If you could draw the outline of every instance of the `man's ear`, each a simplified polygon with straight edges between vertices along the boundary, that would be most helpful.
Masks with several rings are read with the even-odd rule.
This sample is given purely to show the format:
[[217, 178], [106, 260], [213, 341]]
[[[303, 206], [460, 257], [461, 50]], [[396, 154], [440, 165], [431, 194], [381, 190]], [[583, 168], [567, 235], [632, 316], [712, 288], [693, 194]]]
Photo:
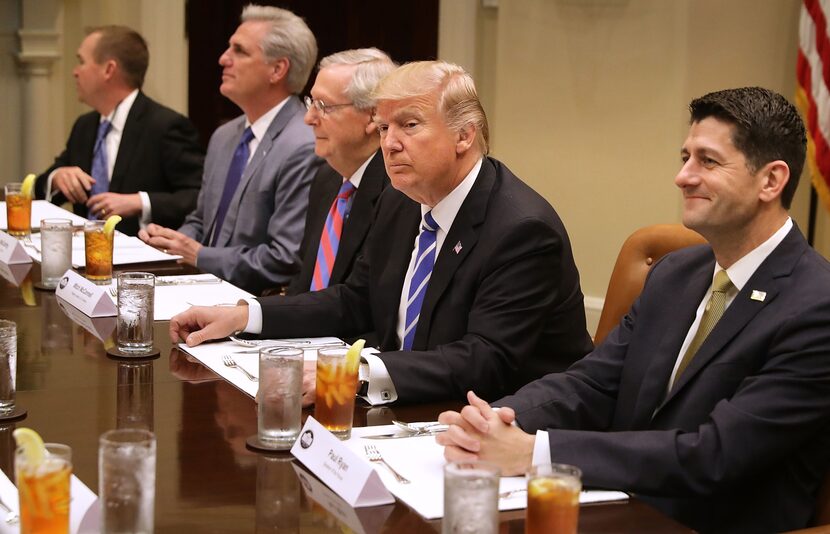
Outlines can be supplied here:
[[368, 123], [366, 124], [365, 131], [366, 135], [372, 136], [377, 133], [377, 125], [374, 121], [374, 116], [375, 110], [373, 109], [367, 113], [368, 118]]
[[471, 124], [466, 124], [458, 133], [458, 137], [456, 145], [456, 153], [460, 155], [465, 153], [472, 147], [476, 140], [476, 137], [478, 133], [475, 127]]
[[108, 59], [104, 64], [104, 75], [107, 80], [109, 80], [113, 78], [118, 69], [118, 65], [116, 61], [112, 59]]
[[283, 79], [287, 78], [290, 67], [290, 61], [288, 57], [283, 57], [276, 60], [272, 64], [272, 71], [269, 77], [269, 81], [274, 84], [278, 83]]
[[759, 195], [759, 199], [764, 202], [770, 202], [780, 197], [784, 188], [789, 181], [790, 177], [790, 171], [788, 166], [783, 160], [776, 160], [765, 165], [760, 171], [762, 181]]

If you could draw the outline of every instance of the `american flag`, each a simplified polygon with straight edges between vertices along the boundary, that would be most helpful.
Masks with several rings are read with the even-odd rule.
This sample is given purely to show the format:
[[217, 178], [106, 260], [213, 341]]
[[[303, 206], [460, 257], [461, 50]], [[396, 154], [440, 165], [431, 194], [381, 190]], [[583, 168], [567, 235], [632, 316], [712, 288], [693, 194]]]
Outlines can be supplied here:
[[828, 12], [830, 12], [830, 0], [803, 0], [800, 17], [799, 30], [799, 47], [797, 63], [797, 71], [798, 87], [796, 91], [796, 102], [805, 119], [808, 136], [808, 148], [807, 163], [811, 172], [813, 185], [824, 205], [830, 210], [830, 130], [830, 38], [828, 34]]

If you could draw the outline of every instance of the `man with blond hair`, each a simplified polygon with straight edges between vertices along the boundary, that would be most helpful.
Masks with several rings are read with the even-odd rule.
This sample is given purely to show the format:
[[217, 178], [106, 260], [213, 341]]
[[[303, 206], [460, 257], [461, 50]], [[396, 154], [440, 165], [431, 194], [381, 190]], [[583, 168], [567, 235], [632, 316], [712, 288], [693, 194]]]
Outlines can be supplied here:
[[[193, 308], [171, 319], [171, 339], [183, 339], [191, 346], [243, 329], [267, 337], [334, 335], [345, 337], [372, 330], [378, 333], [380, 353], [365, 352], [361, 375], [365, 396], [372, 404], [395, 401], [422, 402], [463, 398], [465, 391], [473, 386], [492, 399], [552, 370], [565, 368], [592, 348], [585, 326], [583, 299], [566, 230], [551, 206], [498, 161], [488, 157], [488, 123], [470, 76], [457, 65], [433, 61], [403, 65], [383, 79], [374, 93], [376, 108], [374, 119], [391, 185], [382, 194], [367, 245], [348, 280], [324, 290], [291, 297], [265, 298], [233, 308]], [[314, 397], [312, 370], [305, 384], [306, 403]]]
[[303, 123], [304, 108], [297, 96], [303, 89], [315, 62], [317, 51], [316, 40], [304, 21], [289, 11], [280, 8], [249, 5], [243, 9], [240, 25], [230, 39], [228, 48], [218, 60], [223, 69], [220, 92], [240, 107], [245, 114], [216, 129], [209, 143], [202, 186], [196, 208], [186, 219], [178, 231], [151, 224], [138, 235], [151, 245], [183, 257], [182, 261], [218, 276], [257, 295], [265, 289], [284, 286], [299, 270], [299, 248], [303, 233], [309, 186], [320, 162], [313, 153], [314, 139], [310, 128]]
[[91, 30], [81, 43], [77, 52], [78, 63], [73, 70], [79, 100], [95, 110], [79, 117], [74, 124], [65, 149], [55, 160], [54, 164], [36, 179], [36, 195], [58, 204], [71, 202], [75, 213], [86, 218], [104, 218], [118, 214], [124, 219], [117, 228], [124, 233], [135, 235], [141, 226], [151, 222], [178, 226], [196, 205], [204, 156], [195, 127], [187, 118], [147, 97], [141, 90], [149, 63], [149, 53], [146, 42], [140, 34], [126, 26], [102, 26]]
[[321, 289], [345, 281], [352, 269], [370, 230], [376, 205], [382, 191], [389, 184], [379, 147], [379, 138], [372, 118], [374, 103], [371, 94], [380, 80], [395, 68], [394, 62], [383, 52], [375, 48], [342, 51], [323, 58], [310, 97], [306, 97], [306, 123], [312, 126], [315, 136], [315, 153], [328, 163], [320, 167], [311, 186], [305, 233], [301, 246], [302, 268], [287, 290], [288, 295]]

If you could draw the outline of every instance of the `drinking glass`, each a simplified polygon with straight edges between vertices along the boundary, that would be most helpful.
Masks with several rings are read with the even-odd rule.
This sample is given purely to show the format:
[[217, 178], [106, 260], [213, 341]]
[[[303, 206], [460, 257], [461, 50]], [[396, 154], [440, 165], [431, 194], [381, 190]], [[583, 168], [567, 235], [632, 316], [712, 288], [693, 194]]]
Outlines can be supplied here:
[[117, 275], [117, 330], [116, 343], [117, 347], [121, 352], [137, 354], [147, 353], [151, 351], [153, 343], [154, 298], [155, 278], [153, 274], [142, 272], [122, 272]]
[[48, 288], [55, 288], [63, 275], [71, 266], [72, 240], [72, 222], [68, 219], [42, 219], [40, 223], [41, 249], [41, 286]]
[[498, 499], [500, 472], [498, 466], [485, 462], [471, 461], [469, 462], [449, 462], [444, 467], [444, 516], [442, 522], [442, 534], [495, 534], [498, 530]]
[[581, 489], [581, 471], [576, 467], [564, 464], [542, 464], [532, 467], [526, 476], [528, 484], [527, 489], [527, 506], [525, 526], [525, 534], [549, 533], [576, 534], [579, 514], [579, 500]]
[[84, 223], [85, 257], [85, 277], [97, 285], [109, 285], [112, 278], [113, 244], [114, 232], [104, 232], [104, 220], [91, 220]]
[[37, 465], [30, 464], [22, 448], [16, 449], [15, 462], [16, 477], [19, 495], [20, 530], [21, 534], [34, 533], [69, 533], [70, 481], [72, 470], [72, 452], [70, 446], [53, 443], [45, 443], [47, 456]]
[[154, 508], [156, 465], [156, 437], [151, 431], [139, 429], [119, 429], [105, 432], [99, 439], [99, 500], [101, 504], [101, 533], [152, 533], [154, 528]]
[[358, 380], [358, 369], [348, 369], [346, 360], [347, 348], [318, 349], [318, 354], [316, 370], [316, 396], [314, 418], [328, 430], [341, 440], [349, 439], [352, 427], [356, 391]]
[[118, 361], [117, 378], [116, 415], [116, 429], [133, 428], [153, 430], [154, 424], [154, 369], [152, 361], [137, 361]]
[[25, 196], [22, 192], [22, 183], [10, 183], [5, 186], [5, 197], [7, 212], [7, 229], [9, 234], [16, 237], [25, 237], [31, 235], [31, 214], [32, 200], [31, 196]]
[[16, 322], [5, 320], [0, 320], [0, 415], [9, 414], [14, 411], [15, 405], [16, 379], [17, 349], [17, 345]]
[[286, 450], [291, 448], [299, 434], [301, 427], [302, 379], [303, 375], [303, 350], [294, 348], [281, 348], [271, 347], [261, 349], [259, 355], [258, 426], [258, 439], [262, 445], [278, 450]]

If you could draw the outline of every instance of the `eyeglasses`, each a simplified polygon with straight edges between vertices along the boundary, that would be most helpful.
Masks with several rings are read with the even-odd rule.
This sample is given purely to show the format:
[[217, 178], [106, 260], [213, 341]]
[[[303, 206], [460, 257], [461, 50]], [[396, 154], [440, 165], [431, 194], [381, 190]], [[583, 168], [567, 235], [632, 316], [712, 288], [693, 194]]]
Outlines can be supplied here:
[[327, 104], [320, 100], [314, 99], [308, 96], [304, 97], [304, 103], [307, 110], [309, 110], [313, 107], [324, 116], [330, 112], [340, 108], [353, 105], [353, 103], [331, 104]]

